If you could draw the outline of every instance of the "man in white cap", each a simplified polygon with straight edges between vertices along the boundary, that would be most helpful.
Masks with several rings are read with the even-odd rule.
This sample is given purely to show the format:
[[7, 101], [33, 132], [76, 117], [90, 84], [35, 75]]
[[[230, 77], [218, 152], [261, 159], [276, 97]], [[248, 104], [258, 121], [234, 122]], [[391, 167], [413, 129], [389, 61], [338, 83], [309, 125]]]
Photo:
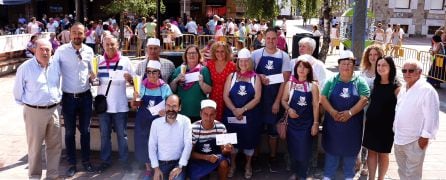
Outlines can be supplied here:
[[175, 69], [173, 62], [169, 60], [164, 58], [160, 58], [161, 47], [160, 46], [160, 40], [156, 38], [149, 38], [147, 42], [147, 44], [146, 55], [147, 59], [142, 61], [137, 65], [136, 72], [135, 72], [137, 75], [144, 76], [147, 65], [148, 60], [156, 60], [160, 61], [161, 65], [161, 73], [162, 79], [167, 83], [170, 76]]
[[149, 139], [149, 156], [152, 168], [154, 169], [154, 174], [153, 179], [157, 180], [160, 179], [173, 179], [184, 180], [186, 176], [185, 167], [191, 154], [192, 145], [191, 122], [189, 118], [183, 115], [179, 114], [181, 107], [181, 100], [177, 95], [173, 94], [168, 96], [165, 105], [165, 116], [157, 118], [152, 123]]
[[232, 150], [232, 145], [228, 144], [220, 146], [216, 145], [216, 134], [223, 134], [227, 133], [225, 125], [215, 119], [216, 117], [216, 109], [217, 105], [215, 101], [208, 99], [201, 101], [201, 108], [200, 115], [202, 120], [194, 122], [192, 125], [192, 144], [193, 144], [191, 156], [191, 160], [189, 164], [188, 173], [191, 179], [200, 179], [206, 176], [215, 170], [218, 170], [219, 179], [227, 179], [229, 168], [229, 158], [224, 155], [229, 155]]

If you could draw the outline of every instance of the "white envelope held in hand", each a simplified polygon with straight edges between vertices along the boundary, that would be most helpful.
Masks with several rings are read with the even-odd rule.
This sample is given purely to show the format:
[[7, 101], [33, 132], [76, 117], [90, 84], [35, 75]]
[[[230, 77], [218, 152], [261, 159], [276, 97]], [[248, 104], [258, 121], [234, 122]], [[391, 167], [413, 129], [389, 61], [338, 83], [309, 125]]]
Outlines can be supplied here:
[[185, 83], [193, 82], [198, 81], [199, 81], [199, 78], [200, 72], [195, 72], [193, 73], [189, 73], [185, 74]]
[[233, 124], [245, 124], [247, 123], [246, 116], [243, 116], [242, 120], [239, 120], [235, 117], [227, 117], [228, 123]]
[[126, 72], [127, 71], [117, 70], [115, 71], [109, 71], [109, 78], [114, 81], [121, 80], [125, 80], [124, 75]]
[[218, 145], [233, 144], [237, 144], [237, 134], [235, 133], [228, 133], [226, 134], [217, 134], [216, 137], [216, 144]]
[[166, 109], [165, 108], [165, 102], [163, 99], [163, 101], [154, 106], [147, 106], [147, 109], [151, 112], [152, 116], [159, 115], [159, 111]]
[[279, 74], [277, 74], [266, 76], [269, 80], [269, 85], [276, 84], [284, 82], [283, 74], [281, 73]]

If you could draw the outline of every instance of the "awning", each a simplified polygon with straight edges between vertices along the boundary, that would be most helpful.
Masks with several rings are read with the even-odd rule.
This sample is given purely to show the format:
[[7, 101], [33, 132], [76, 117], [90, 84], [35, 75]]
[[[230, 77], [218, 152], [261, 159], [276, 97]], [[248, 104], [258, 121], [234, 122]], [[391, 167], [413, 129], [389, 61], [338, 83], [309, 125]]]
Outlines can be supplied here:
[[0, 5], [19, 5], [28, 3], [32, 0], [0, 0]]

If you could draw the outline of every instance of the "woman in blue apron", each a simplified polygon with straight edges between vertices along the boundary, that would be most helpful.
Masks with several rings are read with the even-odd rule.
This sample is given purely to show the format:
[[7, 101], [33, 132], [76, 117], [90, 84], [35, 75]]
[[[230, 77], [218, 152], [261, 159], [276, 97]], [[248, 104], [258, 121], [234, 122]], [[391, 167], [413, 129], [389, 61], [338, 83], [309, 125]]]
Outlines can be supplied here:
[[[263, 77], [271, 75], [278, 75], [283, 74], [284, 79], [288, 79], [290, 74], [289, 69], [289, 56], [284, 52], [277, 48], [277, 34], [275, 30], [271, 28], [267, 30], [265, 35], [266, 43], [265, 48], [260, 49], [253, 52], [253, 57], [256, 64], [256, 73], [261, 76], [261, 80], [265, 82], [265, 80]], [[268, 85], [262, 84], [261, 109], [262, 113], [260, 114], [263, 120], [266, 125], [269, 137], [270, 158], [269, 156], [270, 164], [269, 162], [271, 172], [275, 172], [276, 165], [277, 133], [275, 125], [282, 115], [283, 109], [280, 108], [280, 98], [278, 103], [275, 103], [276, 98], [281, 96], [282, 92], [278, 90], [286, 83], [277, 83], [275, 84], [270, 84]]]
[[[246, 157], [245, 172], [245, 178], [249, 180], [252, 176], [252, 168], [251, 161], [255, 148], [258, 144], [260, 137], [260, 129], [261, 123], [257, 117], [257, 114], [261, 111], [256, 107], [260, 100], [261, 83], [259, 78], [253, 70], [254, 65], [251, 59], [249, 50], [243, 48], [238, 53], [238, 59], [237, 63], [238, 71], [229, 75], [225, 83], [224, 96], [226, 107], [224, 111], [224, 115], [222, 121], [225, 125], [229, 133], [237, 133], [237, 143], [233, 152], [231, 155], [231, 168], [228, 177], [232, 177], [236, 168], [235, 160], [238, 150], [243, 150]], [[246, 117], [246, 122], [244, 122], [242, 117]], [[240, 120], [235, 118], [238, 116]]]
[[218, 170], [219, 179], [227, 179], [227, 176], [230, 162], [227, 156], [232, 150], [232, 145], [228, 144], [220, 146], [216, 144], [216, 134], [224, 134], [227, 132], [225, 126], [218, 121], [214, 120], [216, 116], [216, 103], [212, 100], [203, 100], [201, 103], [201, 114], [202, 120], [194, 122], [192, 125], [192, 139], [193, 147], [190, 160], [188, 166], [188, 174], [191, 180], [198, 180], [207, 176], [215, 170]]
[[355, 172], [354, 168], [357, 156], [361, 147], [363, 122], [363, 109], [367, 103], [367, 99], [370, 95], [370, 91], [366, 82], [364, 79], [354, 74], [353, 70], [355, 61], [352, 51], [342, 51], [338, 61], [339, 69], [339, 73], [327, 82], [322, 92], [321, 103], [326, 110], [322, 140], [322, 145], [326, 153], [325, 157], [324, 178], [333, 178], [336, 172], [340, 160], [343, 159], [344, 179], [353, 179]]
[[293, 169], [294, 180], [297, 175], [301, 179], [306, 179], [311, 155], [311, 151], [313, 136], [317, 135], [319, 125], [318, 121], [319, 111], [319, 89], [317, 85], [313, 80], [313, 74], [311, 65], [308, 61], [300, 60], [297, 63], [294, 69], [294, 76], [291, 76], [289, 82], [285, 87], [281, 102], [283, 107], [285, 108], [288, 114], [287, 143]]
[[151, 176], [150, 171], [150, 162], [148, 152], [148, 142], [150, 131], [151, 124], [153, 120], [160, 116], [156, 113], [150, 112], [149, 108], [158, 105], [159, 103], [163, 103], [166, 98], [172, 93], [169, 87], [160, 77], [160, 63], [157, 61], [152, 61], [152, 60], [147, 63], [146, 73], [143, 79], [140, 90], [141, 95], [134, 93], [135, 97], [141, 97], [141, 103], [137, 110], [135, 122], [134, 141], [135, 155], [135, 159], [140, 163], [145, 163], [147, 171], [145, 176]]

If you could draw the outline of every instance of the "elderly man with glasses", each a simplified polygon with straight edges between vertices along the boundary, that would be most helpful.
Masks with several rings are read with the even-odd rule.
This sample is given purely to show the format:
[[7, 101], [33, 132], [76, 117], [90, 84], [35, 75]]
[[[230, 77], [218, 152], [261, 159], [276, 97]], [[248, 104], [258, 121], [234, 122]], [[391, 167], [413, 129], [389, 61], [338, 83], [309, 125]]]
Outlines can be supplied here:
[[422, 179], [422, 168], [426, 150], [430, 139], [434, 139], [439, 127], [439, 98], [438, 94], [432, 86], [423, 79], [421, 78], [422, 68], [420, 61], [414, 60], [409, 60], [404, 63], [402, 71], [406, 84], [402, 86], [397, 97], [397, 101], [395, 119], [393, 126], [394, 132], [394, 151], [398, 167], [398, 171], [400, 179]]

